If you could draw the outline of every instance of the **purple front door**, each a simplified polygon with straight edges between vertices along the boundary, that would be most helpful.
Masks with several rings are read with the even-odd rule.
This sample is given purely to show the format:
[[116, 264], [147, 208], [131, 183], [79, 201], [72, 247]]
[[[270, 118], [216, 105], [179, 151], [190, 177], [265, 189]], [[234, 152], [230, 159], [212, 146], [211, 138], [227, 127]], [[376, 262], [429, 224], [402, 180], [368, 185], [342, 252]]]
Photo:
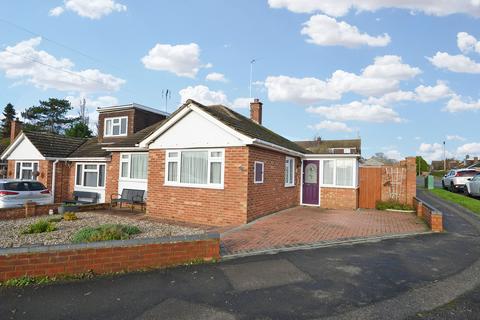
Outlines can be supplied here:
[[319, 205], [319, 160], [303, 160], [303, 178], [302, 199], [302, 203], [304, 204]]

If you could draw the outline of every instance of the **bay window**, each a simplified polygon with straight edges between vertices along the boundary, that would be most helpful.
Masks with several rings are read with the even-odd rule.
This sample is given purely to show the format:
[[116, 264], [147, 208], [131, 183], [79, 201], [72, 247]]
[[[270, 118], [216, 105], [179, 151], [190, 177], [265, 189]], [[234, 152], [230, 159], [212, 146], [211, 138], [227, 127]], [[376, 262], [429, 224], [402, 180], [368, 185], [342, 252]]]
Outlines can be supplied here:
[[327, 160], [323, 160], [322, 174], [323, 176], [322, 181], [322, 185], [330, 186], [347, 187], [354, 187], [354, 173], [355, 159], [329, 159]]
[[119, 136], [123, 136], [127, 135], [127, 131], [128, 117], [116, 117], [114, 118], [107, 118], [105, 119], [104, 128], [104, 136], [107, 137]]
[[223, 187], [224, 158], [224, 154], [223, 150], [180, 150], [176, 151], [166, 151], [166, 163], [165, 184], [170, 185], [208, 187]]
[[147, 180], [148, 162], [148, 153], [127, 153], [129, 154], [122, 153], [120, 161], [120, 175], [121, 179], [143, 180]]
[[86, 187], [101, 188], [105, 187], [105, 164], [81, 163], [83, 164], [77, 164], [76, 166], [75, 185], [77, 186]]
[[39, 163], [37, 162], [17, 161], [16, 163], [15, 174], [15, 178], [17, 179], [32, 180], [37, 180], [37, 176], [33, 174], [35, 173], [33, 172], [38, 172], [38, 169]]
[[285, 166], [285, 185], [286, 187], [290, 187], [295, 185], [294, 179], [295, 163], [295, 159], [291, 157], [286, 157]]

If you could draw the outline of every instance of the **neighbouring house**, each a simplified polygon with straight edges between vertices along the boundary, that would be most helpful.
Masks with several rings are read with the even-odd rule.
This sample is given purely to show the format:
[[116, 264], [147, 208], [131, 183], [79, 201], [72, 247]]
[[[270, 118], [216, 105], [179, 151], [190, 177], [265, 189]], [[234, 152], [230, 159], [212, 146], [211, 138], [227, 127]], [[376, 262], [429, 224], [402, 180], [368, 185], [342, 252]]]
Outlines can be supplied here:
[[[454, 159], [446, 159], [446, 161], [442, 160], [434, 160], [431, 162], [431, 166], [430, 166], [432, 171], [436, 171], [449, 170], [457, 168], [463, 166], [462, 162]], [[446, 170], [445, 168], [446, 165]]]
[[263, 104], [257, 98], [250, 105], [250, 119], [222, 105], [205, 106], [190, 99], [171, 115], [137, 104], [99, 108], [99, 136], [91, 139], [51, 138], [49, 134], [22, 132], [2, 155], [2, 159], [7, 159], [19, 171], [9, 169], [9, 177], [37, 178], [33, 172], [38, 171], [38, 178], [50, 187], [61, 184], [65, 194], [55, 189], [55, 199], [59, 201], [70, 196], [74, 190], [87, 190], [101, 194], [101, 201], [109, 202], [112, 195], [126, 188], [145, 190], [147, 214], [165, 219], [211, 225], [242, 224], [273, 212], [300, 205], [354, 209], [358, 208], [358, 162], [361, 152], [361, 140], [335, 140], [291, 141], [262, 126]]
[[[2, 160], [8, 160], [7, 178], [30, 179], [38, 180], [48, 187], [54, 195], [55, 203], [71, 198], [74, 191], [84, 191], [97, 193], [100, 202], [109, 202], [111, 193], [122, 193], [123, 185], [118, 184], [114, 190], [109, 190], [106, 185], [109, 178], [113, 177], [117, 182], [119, 174], [111, 172], [107, 179], [108, 170], [111, 170], [111, 152], [105, 150], [105, 146], [110, 146], [134, 136], [145, 128], [166, 118], [168, 114], [139, 104], [132, 103], [127, 105], [99, 108], [99, 128], [98, 136], [90, 139], [73, 138], [51, 133], [22, 131], [20, 122], [12, 122], [12, 142], [2, 154]], [[133, 156], [134, 165], [131, 175], [135, 179], [125, 176], [120, 181], [132, 180], [135, 188], [141, 188], [141, 180], [146, 180], [146, 155], [139, 157]], [[138, 178], [134, 172], [139, 165], [143, 173]], [[146, 189], [146, 182], [142, 184]]]

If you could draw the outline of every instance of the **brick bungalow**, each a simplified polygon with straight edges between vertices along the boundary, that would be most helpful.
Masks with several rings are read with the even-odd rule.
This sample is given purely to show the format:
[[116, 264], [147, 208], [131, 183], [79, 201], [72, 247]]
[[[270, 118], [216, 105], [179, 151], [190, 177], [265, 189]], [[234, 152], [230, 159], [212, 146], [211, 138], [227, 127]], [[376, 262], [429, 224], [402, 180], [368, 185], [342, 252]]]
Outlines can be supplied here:
[[[9, 159], [9, 177], [29, 178], [12, 169], [21, 164], [20, 172], [25, 169], [22, 161], [48, 161], [44, 169], [40, 169], [39, 179], [46, 179], [45, 185], [55, 175], [55, 181], [60, 179], [52, 169], [54, 163], [68, 168], [63, 179], [69, 194], [74, 190], [94, 190], [102, 194], [101, 201], [110, 201], [110, 196], [126, 188], [146, 190], [147, 214], [167, 219], [211, 225], [224, 225], [245, 223], [273, 212], [299, 205], [354, 209], [358, 207], [358, 160], [360, 156], [360, 140], [321, 140], [293, 142], [262, 126], [262, 103], [255, 99], [250, 106], [250, 119], [222, 105], [205, 106], [191, 99], [169, 116], [157, 110], [134, 104], [130, 105], [99, 108], [99, 137], [84, 141], [71, 140], [72, 147], [61, 156], [46, 155], [31, 136], [39, 133], [21, 133], [2, 155], [2, 159]], [[37, 160], [28, 158], [25, 154], [18, 156], [17, 150], [29, 150], [38, 149]], [[101, 177], [105, 177], [103, 185], [89, 186]], [[66, 198], [65, 194], [56, 195], [56, 200]]]

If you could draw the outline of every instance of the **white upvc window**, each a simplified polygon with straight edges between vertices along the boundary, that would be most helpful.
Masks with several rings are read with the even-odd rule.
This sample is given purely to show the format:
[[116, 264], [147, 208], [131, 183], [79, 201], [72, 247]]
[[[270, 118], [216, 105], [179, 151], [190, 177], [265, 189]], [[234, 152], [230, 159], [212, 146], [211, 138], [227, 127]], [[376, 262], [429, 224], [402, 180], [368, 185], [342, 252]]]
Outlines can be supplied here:
[[254, 163], [254, 183], [256, 184], [260, 184], [264, 182], [264, 162], [256, 161]]
[[285, 164], [285, 187], [290, 187], [295, 186], [295, 159], [291, 157], [286, 157]]
[[104, 123], [104, 137], [126, 136], [127, 134], [128, 122], [128, 117], [126, 116], [122, 116], [124, 117], [119, 117], [105, 118]]
[[322, 160], [323, 164], [322, 171], [322, 179], [321, 181], [323, 186], [344, 187], [355, 187], [355, 159], [326, 159]]
[[187, 149], [185, 150], [166, 150], [165, 181], [166, 185], [191, 187], [208, 188], [223, 188], [224, 176], [224, 149]]
[[101, 188], [105, 187], [105, 176], [106, 165], [97, 163], [77, 163], [76, 166], [75, 185], [80, 187]]
[[39, 162], [27, 161], [16, 161], [15, 172], [15, 178], [17, 179], [30, 180], [37, 180], [37, 176], [33, 173], [38, 172]]
[[121, 153], [120, 158], [120, 180], [147, 180], [148, 168], [148, 153]]

